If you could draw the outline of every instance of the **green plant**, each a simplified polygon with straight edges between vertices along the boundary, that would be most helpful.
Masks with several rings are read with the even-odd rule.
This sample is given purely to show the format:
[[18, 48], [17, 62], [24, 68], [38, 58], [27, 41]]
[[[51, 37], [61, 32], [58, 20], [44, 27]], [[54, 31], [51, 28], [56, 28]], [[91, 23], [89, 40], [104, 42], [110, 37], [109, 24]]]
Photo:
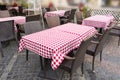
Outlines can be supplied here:
[[88, 7], [85, 6], [82, 8], [83, 18], [86, 18], [86, 14], [88, 10]]

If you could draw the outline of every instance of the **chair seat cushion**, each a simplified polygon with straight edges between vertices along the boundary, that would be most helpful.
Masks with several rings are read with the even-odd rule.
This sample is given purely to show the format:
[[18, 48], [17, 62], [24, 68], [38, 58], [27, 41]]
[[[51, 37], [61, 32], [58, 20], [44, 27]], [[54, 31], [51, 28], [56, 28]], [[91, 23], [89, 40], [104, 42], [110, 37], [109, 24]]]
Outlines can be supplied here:
[[119, 36], [120, 36], [120, 30], [114, 29], [113, 29], [110, 31], [110, 35]]
[[86, 54], [94, 56], [92, 55], [94, 55], [97, 44], [93, 44], [89, 45], [86, 51]]

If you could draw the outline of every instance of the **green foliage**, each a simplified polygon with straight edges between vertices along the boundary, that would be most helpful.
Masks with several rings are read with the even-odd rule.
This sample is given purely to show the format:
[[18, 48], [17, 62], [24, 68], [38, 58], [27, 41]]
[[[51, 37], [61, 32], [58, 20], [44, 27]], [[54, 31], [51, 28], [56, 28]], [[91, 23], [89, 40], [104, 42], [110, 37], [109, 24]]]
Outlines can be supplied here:
[[86, 18], [86, 14], [88, 10], [88, 7], [85, 6], [81, 9], [83, 10], [82, 14], [83, 12], [83, 18]]

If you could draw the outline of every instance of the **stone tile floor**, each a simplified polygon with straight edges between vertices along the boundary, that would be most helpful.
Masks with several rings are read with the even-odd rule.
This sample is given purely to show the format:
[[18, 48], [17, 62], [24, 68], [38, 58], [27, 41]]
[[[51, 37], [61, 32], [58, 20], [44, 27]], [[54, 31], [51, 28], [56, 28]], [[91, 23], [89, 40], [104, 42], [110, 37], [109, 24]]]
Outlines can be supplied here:
[[[16, 41], [11, 41], [9, 46], [5, 48], [4, 49], [4, 53], [5, 57], [3, 58], [0, 57], [0, 80], [43, 80], [43, 78], [40, 78], [40, 67], [39, 56], [37, 54], [31, 53], [29, 55], [29, 61], [26, 61], [25, 58], [25, 51], [21, 52], [23, 53], [18, 53], [18, 48], [15, 42]], [[118, 42], [118, 38], [116, 37], [111, 37], [111, 36], [107, 39], [110, 39], [108, 43], [104, 49], [103, 52], [103, 59], [101, 63], [99, 59], [99, 54], [96, 58], [95, 63], [95, 71], [97, 72], [93, 73], [91, 70], [91, 66], [92, 58], [93, 57], [86, 55], [84, 69], [85, 69], [85, 73], [84, 76], [74, 80], [120, 80], [120, 47], [118, 47], [117, 42]], [[69, 74], [67, 73], [66, 72], [63, 76], [62, 80], [69, 80]], [[52, 74], [54, 73], [51, 73], [48, 75]], [[61, 72], [61, 70], [58, 71]], [[53, 77], [55, 76], [54, 74]], [[58, 80], [57, 78], [56, 80]]]

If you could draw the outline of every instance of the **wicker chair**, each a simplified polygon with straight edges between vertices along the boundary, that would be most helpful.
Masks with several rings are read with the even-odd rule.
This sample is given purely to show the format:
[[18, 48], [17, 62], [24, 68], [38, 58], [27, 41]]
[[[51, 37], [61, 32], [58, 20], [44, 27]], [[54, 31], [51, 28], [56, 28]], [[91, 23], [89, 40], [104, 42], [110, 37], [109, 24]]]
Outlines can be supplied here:
[[18, 13], [16, 9], [10, 9], [9, 11], [12, 17], [13, 16], [18, 16]]
[[119, 47], [120, 43], [120, 26], [115, 26], [112, 30], [111, 28], [110, 35], [119, 37], [118, 44]]
[[24, 24], [23, 25], [25, 32], [26, 35], [37, 32], [43, 30], [43, 28], [40, 23], [40, 21], [30, 21], [32, 22], [27, 22]]
[[112, 25], [105, 30], [103, 34], [97, 34], [100, 36], [97, 38], [100, 38], [95, 41], [92, 41], [90, 46], [88, 48], [86, 52], [86, 54], [87, 54], [93, 57], [92, 64], [92, 71], [95, 72], [94, 69], [94, 63], [96, 55], [98, 55], [100, 52], [100, 61], [102, 61], [102, 51], [105, 46], [105, 44], [107, 40], [107, 35], [108, 37], [110, 30], [117, 24], [114, 24]]
[[77, 24], [82, 24], [82, 19], [83, 21], [82, 14], [81, 12], [80, 12], [76, 12], [76, 14]]
[[35, 21], [40, 21], [40, 14], [36, 15], [32, 15], [26, 16], [26, 22]]
[[19, 15], [21, 16], [25, 16], [27, 14], [23, 13], [23, 6], [19, 6], [18, 9], [19, 7]]
[[7, 6], [5, 5], [0, 5], [0, 10], [7, 10]]
[[76, 10], [77, 9], [72, 9], [70, 14], [69, 15], [67, 19], [61, 19], [61, 23], [62, 23], [74, 22], [74, 17]]
[[[41, 26], [40, 21], [30, 21], [32, 22], [27, 22], [23, 25], [25, 32], [26, 35], [34, 33], [40, 31], [44, 30], [43, 29], [42, 24]], [[26, 48], [26, 59], [28, 62], [28, 52], [29, 52]], [[43, 70], [42, 59], [42, 58], [40, 56], [41, 67]]]
[[4, 11], [0, 11], [0, 18], [10, 17], [10, 14], [8, 10], [2, 10]]
[[73, 80], [74, 76], [78, 71], [77, 71], [81, 64], [82, 75], [84, 72], [83, 68], [85, 55], [88, 45], [89, 45], [91, 40], [93, 39], [91, 38], [87, 40], [82, 42], [77, 50], [75, 54], [75, 56], [71, 57], [70, 56], [66, 56], [64, 60], [60, 66], [59, 67], [59, 68], [64, 70], [70, 73], [70, 80]]
[[91, 11], [90, 10], [86, 12], [86, 17], [90, 17], [91, 15]]
[[2, 47], [1, 42], [10, 40], [15, 38], [18, 45], [17, 37], [16, 39], [14, 27], [14, 22], [15, 21], [12, 20], [8, 21], [0, 22], [0, 50], [2, 57], [4, 57]]
[[51, 17], [47, 17], [46, 19], [48, 27], [50, 28], [60, 25], [60, 21], [59, 16], [53, 16]]
[[61, 16], [60, 19], [67, 19], [70, 14], [71, 11], [66, 11], [64, 14], [64, 16]]

